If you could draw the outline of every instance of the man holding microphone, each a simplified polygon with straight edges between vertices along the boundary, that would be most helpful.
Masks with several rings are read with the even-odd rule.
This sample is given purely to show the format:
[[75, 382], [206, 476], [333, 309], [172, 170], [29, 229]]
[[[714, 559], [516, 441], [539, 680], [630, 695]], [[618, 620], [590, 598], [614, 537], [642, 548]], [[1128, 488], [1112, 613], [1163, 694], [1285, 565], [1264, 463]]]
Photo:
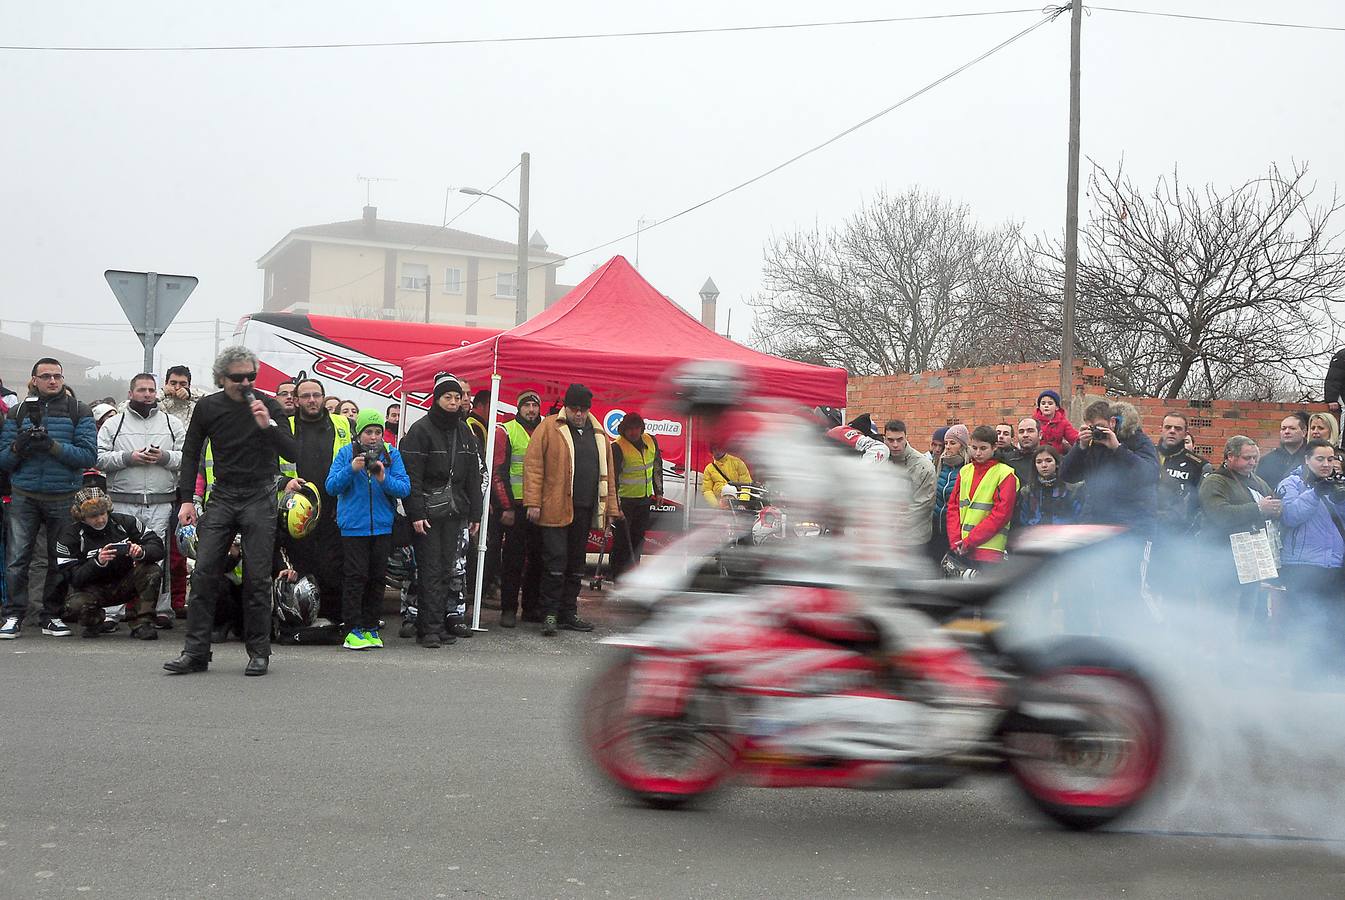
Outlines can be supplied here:
[[[253, 394], [258, 362], [254, 352], [242, 346], [225, 347], [213, 364], [214, 381], [224, 390], [201, 399], [195, 407], [183, 445], [178, 497], [188, 499], [181, 503], [178, 515], [179, 526], [198, 526], [197, 565], [193, 574], [184, 650], [179, 657], [163, 665], [171, 675], [206, 671], [211, 658], [210, 645], [216, 604], [226, 570], [232, 567], [226, 556], [236, 534], [242, 536], [244, 637], [249, 660], [244, 673], [250, 676], [266, 675], [269, 665], [271, 618], [271, 567], [277, 519], [276, 490], [280, 469], [277, 457], [297, 458], [298, 449], [292, 434], [283, 423], [284, 410], [276, 400]], [[209, 507], [197, 523], [197, 511], [190, 500], [205, 442], [211, 443], [214, 479]]]

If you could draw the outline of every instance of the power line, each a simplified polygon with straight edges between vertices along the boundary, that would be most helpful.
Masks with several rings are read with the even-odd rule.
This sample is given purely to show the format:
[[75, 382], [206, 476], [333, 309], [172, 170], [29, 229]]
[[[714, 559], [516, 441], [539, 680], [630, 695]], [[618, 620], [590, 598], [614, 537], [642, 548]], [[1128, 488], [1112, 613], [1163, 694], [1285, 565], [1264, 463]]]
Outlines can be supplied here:
[[[44, 327], [95, 329], [99, 330], [122, 327], [132, 328], [129, 322], [54, 322], [38, 319], [20, 319], [0, 318], [0, 324], [11, 324], [26, 325], [39, 324]], [[213, 325], [215, 320], [175, 320], [170, 327], [175, 329], [178, 325]]]
[[1311, 30], [1333, 32], [1345, 32], [1345, 26], [1317, 25], [1300, 23], [1207, 16], [1160, 11], [1088, 5], [1086, 9], [1108, 12], [1143, 16], [1169, 18], [1210, 23], [1232, 24], [1302, 30]]
[[743, 33], [841, 27], [998, 16], [1041, 12], [1040, 8], [1029, 8], [914, 16], [694, 28], [681, 28], [641, 31], [607, 32], [450, 39], [367, 42], [344, 42], [293, 44], [146, 46], [0, 45], [0, 51], [124, 53], [130, 52], [155, 53], [349, 49], [452, 46], [678, 36], [706, 34]]
[[[821, 142], [791, 157], [763, 172], [668, 216], [660, 219], [654, 224], [637, 230], [644, 233], [667, 224], [760, 181], [844, 138], [912, 101], [964, 72], [1050, 22], [1072, 7], [1065, 5], [1036, 11], [1045, 13], [1040, 20], [887, 107]], [[562, 258], [566, 261], [602, 249], [632, 237], [638, 232], [633, 231]], [[554, 261], [545, 265], [556, 265]]]
[[[1043, 15], [1039, 21], [1006, 39], [880, 111], [757, 175], [659, 220], [654, 224], [636, 229], [642, 234], [680, 218], [756, 183], [821, 150], [896, 110], [980, 63], [1041, 27], [1053, 21], [1061, 14], [1071, 9], [1070, 5], [1049, 6], [1042, 10], [1033, 10]], [[529, 272], [550, 266], [555, 266], [631, 238], [638, 232], [632, 231], [568, 255], [529, 267]], [[462, 284], [478, 284], [487, 280], [486, 275]]]

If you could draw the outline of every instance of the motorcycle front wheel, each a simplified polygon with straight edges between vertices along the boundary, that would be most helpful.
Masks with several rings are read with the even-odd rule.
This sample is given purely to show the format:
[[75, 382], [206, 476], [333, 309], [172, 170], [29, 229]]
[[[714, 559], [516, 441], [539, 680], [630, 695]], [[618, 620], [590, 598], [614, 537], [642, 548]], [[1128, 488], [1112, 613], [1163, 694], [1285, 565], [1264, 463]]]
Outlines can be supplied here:
[[704, 799], [724, 784], [737, 766], [742, 743], [731, 722], [732, 712], [726, 696], [720, 691], [697, 685], [677, 718], [654, 718], [632, 715], [627, 706], [633, 655], [626, 653], [598, 672], [584, 693], [580, 736], [587, 756], [607, 780], [629, 796], [650, 807], [665, 809], [677, 808]]
[[1050, 728], [1012, 727], [1001, 737], [1008, 752], [1008, 769], [1030, 802], [1048, 817], [1068, 828], [1082, 830], [1097, 828], [1120, 818], [1142, 802], [1158, 781], [1161, 772], [1166, 730], [1161, 708], [1145, 680], [1132, 667], [1111, 654], [1064, 651], [1038, 662], [1020, 683], [1020, 718], [1011, 714], [1009, 721], [1024, 723], [1034, 721], [1033, 703], [1069, 710], [1066, 716], [1053, 715]]

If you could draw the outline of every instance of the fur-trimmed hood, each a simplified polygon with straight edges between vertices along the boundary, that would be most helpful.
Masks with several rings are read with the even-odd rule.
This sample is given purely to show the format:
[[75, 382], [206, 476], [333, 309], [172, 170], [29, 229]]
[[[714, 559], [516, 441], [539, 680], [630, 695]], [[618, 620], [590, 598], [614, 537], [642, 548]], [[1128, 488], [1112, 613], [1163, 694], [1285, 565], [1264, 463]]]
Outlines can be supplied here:
[[1115, 415], [1121, 420], [1116, 430], [1118, 439], [1124, 441], [1133, 436], [1140, 430], [1141, 422], [1140, 413], [1133, 404], [1121, 400], [1100, 396], [1091, 395], [1084, 397], [1083, 404], [1084, 410], [1093, 403], [1099, 401], [1106, 401], [1111, 407]]

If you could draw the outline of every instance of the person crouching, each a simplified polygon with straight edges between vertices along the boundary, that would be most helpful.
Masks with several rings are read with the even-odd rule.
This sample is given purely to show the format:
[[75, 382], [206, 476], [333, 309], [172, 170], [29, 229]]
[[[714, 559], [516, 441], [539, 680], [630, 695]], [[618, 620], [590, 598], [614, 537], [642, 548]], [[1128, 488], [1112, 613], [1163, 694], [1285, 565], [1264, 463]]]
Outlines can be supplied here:
[[341, 532], [344, 556], [342, 615], [347, 633], [344, 644], [345, 649], [362, 650], [384, 647], [378, 630], [388, 558], [391, 552], [395, 499], [407, 497], [410, 492], [410, 479], [398, 451], [383, 442], [384, 418], [377, 410], [367, 409], [360, 411], [356, 420], [356, 441], [341, 449], [333, 461], [326, 482], [326, 491], [337, 500], [337, 524]]
[[105, 608], [134, 603], [134, 625], [130, 636], [143, 640], [157, 640], [154, 618], [161, 580], [160, 562], [165, 557], [165, 546], [159, 534], [144, 529], [135, 516], [112, 512], [112, 501], [101, 488], [87, 487], [77, 491], [71, 513], [73, 521], [63, 529], [57, 540], [58, 566], [70, 589], [64, 612], [66, 619], [84, 625], [82, 637], [95, 638], [101, 634]]

